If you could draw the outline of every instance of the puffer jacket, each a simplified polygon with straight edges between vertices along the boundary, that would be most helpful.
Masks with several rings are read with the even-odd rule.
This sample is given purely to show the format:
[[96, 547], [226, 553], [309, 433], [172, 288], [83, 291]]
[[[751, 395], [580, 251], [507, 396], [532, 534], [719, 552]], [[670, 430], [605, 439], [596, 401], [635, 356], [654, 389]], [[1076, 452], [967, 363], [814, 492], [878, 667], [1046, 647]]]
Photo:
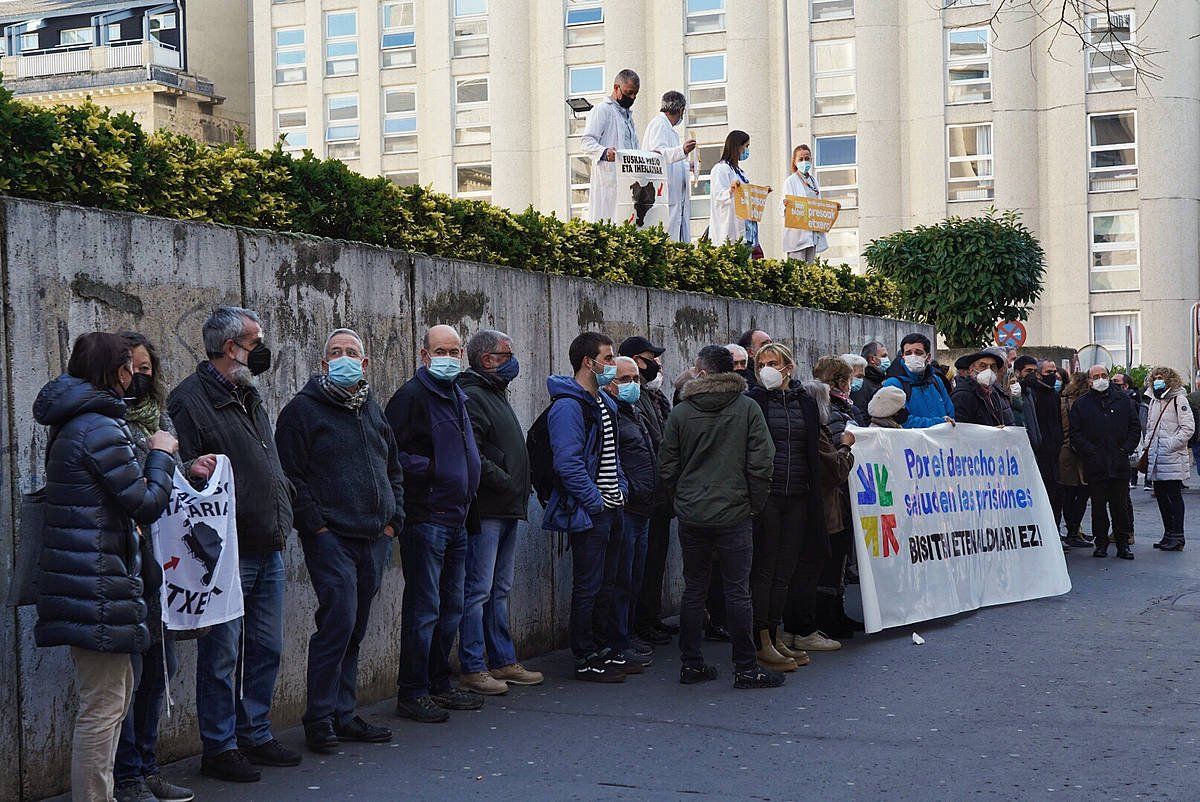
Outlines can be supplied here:
[[775, 449], [770, 490], [772, 496], [798, 496], [809, 492], [816, 473], [818, 414], [816, 403], [799, 382], [793, 382], [787, 390], [768, 390], [760, 384], [750, 388], [747, 394], [760, 405]]
[[1174, 387], [1166, 390], [1161, 398], [1151, 397], [1147, 417], [1147, 425], [1139, 446], [1138, 454], [1146, 453], [1148, 458], [1147, 480], [1154, 481], [1186, 480], [1190, 473], [1191, 456], [1188, 442], [1195, 430], [1195, 417], [1182, 387]]
[[33, 406], [35, 421], [51, 427], [47, 463], [44, 539], [40, 567], [35, 643], [46, 647], [66, 645], [107, 653], [141, 653], [149, 646], [138, 534], [133, 524], [150, 524], [164, 513], [172, 486], [173, 458], [165, 452], [151, 450], [143, 466], [137, 461], [125, 417], [125, 404], [114, 393], [65, 374], [44, 385]]
[[830, 391], [830, 404], [828, 428], [829, 428], [835, 444], [840, 443], [843, 433], [849, 423], [864, 427], [869, 425], [869, 417], [855, 404], [850, 400], [837, 395]]

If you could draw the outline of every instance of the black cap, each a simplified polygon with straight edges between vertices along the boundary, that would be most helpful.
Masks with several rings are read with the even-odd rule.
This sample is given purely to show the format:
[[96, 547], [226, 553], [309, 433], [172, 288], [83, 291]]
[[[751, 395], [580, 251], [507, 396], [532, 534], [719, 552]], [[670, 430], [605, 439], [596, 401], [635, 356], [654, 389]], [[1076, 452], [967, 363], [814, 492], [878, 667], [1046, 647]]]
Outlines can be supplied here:
[[665, 352], [665, 348], [657, 346], [652, 343], [645, 337], [639, 335], [626, 338], [620, 345], [618, 351], [618, 355], [630, 357], [649, 351], [658, 357]]

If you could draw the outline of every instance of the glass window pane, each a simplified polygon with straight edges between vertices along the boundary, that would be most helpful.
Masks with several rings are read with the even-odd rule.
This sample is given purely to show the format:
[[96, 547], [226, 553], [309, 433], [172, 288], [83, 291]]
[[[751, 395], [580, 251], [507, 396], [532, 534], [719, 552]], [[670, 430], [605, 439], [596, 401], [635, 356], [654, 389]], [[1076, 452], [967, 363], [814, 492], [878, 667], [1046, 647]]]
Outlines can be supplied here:
[[410, 26], [414, 25], [414, 5], [410, 2], [402, 3], [385, 3], [382, 7], [382, 25], [385, 29]]
[[275, 42], [277, 47], [282, 47], [298, 45], [303, 45], [305, 41], [305, 33], [303, 29], [299, 28], [281, 29], [275, 31]]
[[853, 0], [812, 0], [811, 7], [811, 21], [849, 18], [853, 17]]
[[1115, 168], [1135, 165], [1135, 153], [1133, 149], [1116, 149], [1092, 152], [1091, 157], [1091, 167], [1096, 168]]
[[1126, 213], [1113, 215], [1098, 215], [1093, 218], [1093, 241], [1097, 243], [1120, 242], [1133, 242], [1136, 238], [1136, 213]]
[[584, 95], [604, 92], [603, 66], [587, 66], [585, 67], [573, 67], [569, 69], [569, 94], [574, 95]]
[[399, 187], [417, 186], [419, 182], [419, 173], [415, 170], [411, 171], [404, 171], [388, 173], [383, 176], [395, 185]]
[[688, 103], [689, 107], [696, 104], [719, 103], [724, 103], [726, 100], [726, 86], [713, 86], [709, 87], [692, 88], [688, 90]]
[[488, 79], [484, 78], [478, 78], [461, 81], [457, 84], [457, 102], [460, 104], [479, 102], [486, 102], [488, 99]]
[[382, 56], [382, 67], [387, 68], [391, 67], [410, 66], [415, 65], [415, 58], [416, 54], [414, 49], [407, 48], [400, 50], [383, 51]]
[[851, 74], [850, 75], [822, 76], [815, 77], [815, 90], [818, 94], [853, 93], [855, 88], [855, 76]]
[[838, 137], [818, 137], [815, 142], [815, 162], [817, 166], [856, 164], [856, 136], [840, 136]]
[[388, 33], [383, 34], [381, 42], [383, 48], [390, 48], [409, 47], [415, 45], [415, 32], [409, 31], [410, 32]]
[[979, 28], [975, 29], [967, 29], [951, 30], [947, 32], [948, 42], [948, 50], [950, 58], [961, 58], [982, 57], [987, 55], [988, 32], [986, 28]]
[[962, 156], [991, 155], [991, 125], [984, 126], [952, 126], [948, 128], [948, 147], [951, 157]]
[[573, 185], [586, 184], [590, 184], [592, 169], [592, 162], [590, 158], [585, 156], [573, 156], [570, 160], [570, 183]]
[[1091, 117], [1092, 144], [1096, 146], [1119, 144], [1125, 144], [1134, 142], [1134, 115], [1131, 111], [1119, 114], [1098, 116]]
[[302, 127], [306, 125], [307, 117], [306, 110], [301, 109], [299, 110], [278, 111], [277, 124], [279, 128]]
[[696, 126], [721, 125], [728, 123], [728, 112], [727, 107], [723, 106], [709, 107], [689, 107], [687, 108], [688, 124]]
[[583, 25], [603, 22], [603, 11], [602, 7], [595, 7], [593, 8], [568, 9], [567, 14], [567, 25]]
[[490, 163], [481, 165], [461, 165], [456, 168], [457, 178], [456, 184], [458, 193], [466, 192], [489, 191], [492, 187], [492, 168]]
[[357, 29], [356, 20], [357, 16], [356, 12], [338, 12], [326, 14], [326, 36], [331, 37], [352, 36], [356, 35]]
[[714, 55], [696, 56], [689, 57], [689, 83], [718, 82], [725, 80], [725, 54], [715, 54]]
[[[1094, 271], [1090, 274], [1089, 288], [1091, 292], [1135, 291], [1140, 288], [1140, 274], [1137, 269], [1131, 270], [1116, 270]], [[1124, 333], [1122, 328], [1119, 341], [1112, 344], [1120, 346], [1120, 353], [1124, 354]], [[1119, 363], [1124, 359], [1117, 359]], [[1114, 350], [1114, 359], [1117, 354]], [[1135, 331], [1135, 342], [1137, 336]], [[1108, 346], [1110, 350], [1114, 349]]]
[[355, 41], [333, 42], [326, 45], [326, 53], [327, 57], [332, 59], [340, 57], [353, 56], [357, 55], [357, 44]]
[[276, 65], [280, 67], [303, 65], [305, 64], [306, 56], [304, 50], [291, 50], [276, 53]]
[[819, 42], [814, 47], [815, 67], [818, 72], [853, 69], [854, 65], [853, 41]]
[[455, 0], [454, 8], [456, 16], [463, 16], [481, 14], [486, 14], [488, 10], [487, 5], [487, 0]]
[[385, 110], [387, 113], [410, 112], [416, 109], [415, 92], [411, 90], [389, 90], [385, 96]]
[[699, 12], [722, 11], [725, 9], [725, 0], [687, 0], [687, 13], [691, 14]]

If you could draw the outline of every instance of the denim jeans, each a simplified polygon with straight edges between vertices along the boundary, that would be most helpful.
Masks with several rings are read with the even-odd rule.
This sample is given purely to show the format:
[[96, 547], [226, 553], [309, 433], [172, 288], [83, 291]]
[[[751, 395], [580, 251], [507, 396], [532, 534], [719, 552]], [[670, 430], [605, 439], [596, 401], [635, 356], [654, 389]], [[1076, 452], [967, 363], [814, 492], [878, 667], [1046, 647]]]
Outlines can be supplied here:
[[[156, 757], [158, 729], [166, 685], [176, 673], [178, 667], [174, 641], [169, 639], [154, 644], [143, 654], [130, 655], [135, 678], [135, 690], [130, 709], [122, 724], [114, 768], [114, 778], [117, 785], [159, 773]], [[166, 669], [164, 673], [164, 650]]]
[[681, 524], [679, 534], [682, 551], [685, 586], [681, 606], [679, 643], [684, 666], [699, 666], [703, 664], [702, 644], [706, 597], [714, 564], [712, 557], [714, 549], [723, 583], [727, 625], [730, 632], [734, 671], [752, 670], [757, 664], [752, 632], [752, 605], [749, 584], [753, 554], [752, 522], [748, 520], [719, 529], [692, 527]]
[[244, 603], [244, 617], [218, 625], [197, 641], [197, 714], [204, 755], [213, 756], [238, 747], [258, 746], [272, 740], [269, 713], [282, 651], [283, 606], [286, 575], [281, 551], [240, 555], [239, 569]]
[[590, 515], [594, 526], [588, 530], [570, 533], [570, 545], [572, 556], [572, 590], [569, 629], [570, 646], [575, 658], [584, 658], [609, 644], [613, 628], [609, 622], [612, 608], [606, 608], [606, 603], [611, 597], [611, 586], [615, 576], [619, 545], [621, 526], [621, 510], [606, 510]]
[[467, 535], [464, 527], [449, 527], [428, 522], [406, 525], [400, 539], [400, 552], [405, 581], [402, 600], [400, 665], [398, 675], [398, 698], [414, 699], [447, 691], [450, 687], [449, 654], [462, 617], [464, 597], [465, 561], [467, 549]]
[[623, 516], [623, 530], [622, 539], [624, 547], [616, 580], [616, 608], [618, 627], [618, 638], [614, 646], [624, 650], [629, 647], [631, 635], [635, 632], [636, 606], [644, 576], [647, 548], [649, 518], [627, 512]]
[[391, 545], [391, 539], [383, 535], [374, 539], [344, 537], [332, 532], [302, 536], [301, 541], [306, 563], [317, 598], [316, 628], [309, 640], [307, 671], [307, 707], [302, 719], [305, 724], [329, 722], [339, 727], [348, 724], [355, 715], [359, 648], [368, 623], [372, 602], [379, 589], [379, 569]]
[[459, 635], [459, 656], [463, 673], [475, 673], [510, 665], [516, 662], [515, 650], [509, 629], [508, 597], [513, 584], [519, 520], [483, 517], [480, 521], [480, 532], [469, 534], [467, 540], [464, 605]]

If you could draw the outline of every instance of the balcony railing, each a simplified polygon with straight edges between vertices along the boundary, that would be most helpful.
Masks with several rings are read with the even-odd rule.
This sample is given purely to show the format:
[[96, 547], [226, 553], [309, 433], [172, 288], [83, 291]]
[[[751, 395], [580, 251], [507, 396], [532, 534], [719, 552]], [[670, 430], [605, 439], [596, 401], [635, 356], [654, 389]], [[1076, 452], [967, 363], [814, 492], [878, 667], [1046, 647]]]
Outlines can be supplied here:
[[176, 47], [155, 41], [129, 40], [112, 42], [104, 46], [79, 46], [71, 48], [57, 48], [23, 53], [6, 58], [5, 62], [16, 61], [16, 70], [3, 70], [20, 78], [34, 78], [77, 73], [100, 72], [106, 70], [156, 66], [177, 70], [182, 69], [181, 53]]
[[17, 76], [22, 78], [85, 72], [91, 71], [91, 60], [90, 47], [79, 49], [55, 49], [22, 53], [17, 59], [18, 63]]

